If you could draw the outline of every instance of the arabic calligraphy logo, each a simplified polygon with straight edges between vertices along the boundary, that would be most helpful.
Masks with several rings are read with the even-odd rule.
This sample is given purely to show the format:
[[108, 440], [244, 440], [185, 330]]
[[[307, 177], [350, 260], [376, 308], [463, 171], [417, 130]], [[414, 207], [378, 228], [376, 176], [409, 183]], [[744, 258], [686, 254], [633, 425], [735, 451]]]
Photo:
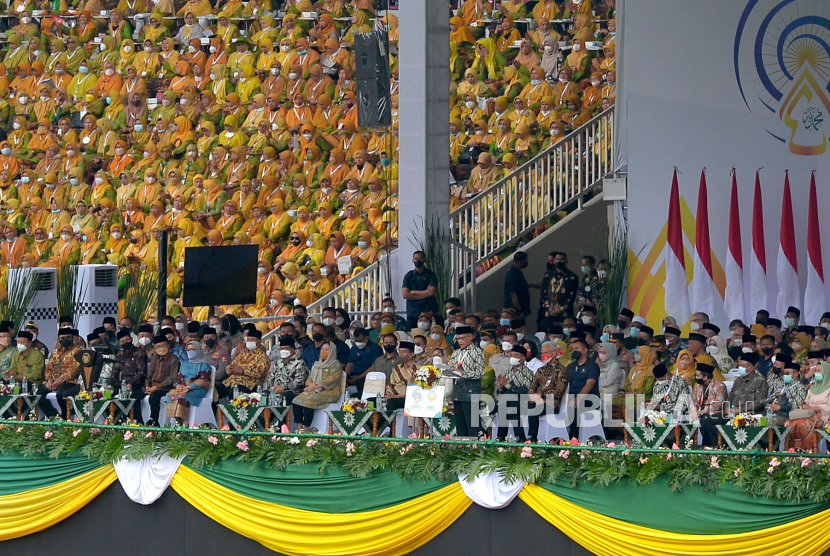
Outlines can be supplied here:
[[766, 130], [774, 138], [788, 145], [789, 151], [797, 155], [814, 156], [827, 152], [830, 115], [830, 3], [811, 0], [750, 0], [741, 16], [735, 37], [734, 54], [734, 66], [740, 94], [751, 113], [767, 118]]

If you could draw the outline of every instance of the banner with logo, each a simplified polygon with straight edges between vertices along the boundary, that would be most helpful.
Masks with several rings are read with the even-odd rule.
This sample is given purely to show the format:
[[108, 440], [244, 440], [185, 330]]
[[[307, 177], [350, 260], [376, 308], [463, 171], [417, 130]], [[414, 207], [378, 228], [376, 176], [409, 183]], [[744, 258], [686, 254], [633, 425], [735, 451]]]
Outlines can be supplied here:
[[[731, 168], [735, 167], [743, 270], [731, 276], [742, 276], [747, 320], [755, 321], [750, 268], [755, 174], [759, 170], [765, 252], [767, 307], [774, 316], [782, 317], [776, 307], [778, 292], [777, 267], [785, 174], [787, 170], [791, 187], [800, 306], [804, 315], [804, 296], [808, 274], [815, 266], [808, 263], [808, 214], [811, 173], [815, 171], [819, 215], [830, 212], [830, 3], [811, 0], [739, 0], [732, 2], [709, 0], [627, 0], [623, 28], [624, 71], [618, 105], [627, 121], [628, 185], [628, 212], [630, 256], [629, 306], [656, 327], [665, 313], [667, 220], [673, 171], [677, 166], [687, 281], [690, 285], [694, 275], [696, 208], [702, 169], [706, 168], [709, 232], [715, 303], [713, 320], [722, 325], [729, 323], [724, 307], [732, 177]], [[679, 322], [689, 321], [689, 315], [674, 315]], [[830, 242], [824, 241], [821, 249], [826, 251]], [[819, 282], [827, 294], [827, 281]]]

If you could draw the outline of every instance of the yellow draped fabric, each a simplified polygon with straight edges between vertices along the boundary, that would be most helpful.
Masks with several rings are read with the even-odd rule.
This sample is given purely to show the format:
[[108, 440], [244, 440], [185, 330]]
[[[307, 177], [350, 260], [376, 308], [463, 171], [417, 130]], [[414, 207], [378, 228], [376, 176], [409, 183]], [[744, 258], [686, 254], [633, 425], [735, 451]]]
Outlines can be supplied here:
[[71, 479], [51, 486], [0, 497], [0, 542], [39, 532], [57, 524], [88, 504], [117, 479], [113, 464], [109, 464]]
[[697, 535], [672, 533], [643, 527], [610, 518], [580, 507], [536, 485], [527, 484], [519, 494], [520, 498], [533, 510], [569, 537], [598, 556], [656, 556], [681, 554], [707, 556], [777, 556], [781, 554], [822, 554], [830, 545], [830, 529], [825, 524], [830, 515], [830, 509], [784, 525], [746, 533], [723, 535]]
[[203, 477], [185, 466], [181, 466], [171, 482], [172, 488], [197, 509], [220, 524], [269, 548], [290, 556], [403, 555], [428, 542], [449, 526], [466, 511], [472, 503], [457, 483], [405, 503], [380, 510], [356, 513], [331, 514], [302, 510], [258, 500], [239, 494]]

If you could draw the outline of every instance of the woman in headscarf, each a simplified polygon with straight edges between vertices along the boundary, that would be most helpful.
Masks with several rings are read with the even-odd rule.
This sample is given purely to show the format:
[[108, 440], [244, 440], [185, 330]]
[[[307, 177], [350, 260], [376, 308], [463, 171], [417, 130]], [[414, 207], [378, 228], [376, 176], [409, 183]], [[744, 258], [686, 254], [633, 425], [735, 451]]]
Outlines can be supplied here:
[[297, 207], [297, 219], [291, 226], [291, 231], [302, 231], [307, 237], [314, 233], [318, 233], [319, 231], [315, 223], [310, 218], [310, 213], [308, 207], [304, 205]]
[[601, 368], [599, 381], [600, 395], [609, 395], [616, 398], [618, 391], [623, 390], [626, 377], [616, 360], [617, 354], [617, 349], [615, 344], [610, 342], [604, 342], [599, 345], [598, 353], [599, 363]]
[[307, 281], [306, 276], [301, 272], [296, 264], [290, 260], [281, 264], [280, 269], [283, 279], [283, 291], [285, 295], [294, 298], [300, 290], [304, 288]]
[[185, 348], [188, 360], [180, 363], [179, 372], [174, 383], [174, 388], [164, 397], [167, 404], [167, 416], [175, 419], [180, 426], [189, 421], [190, 406], [200, 406], [212, 385], [212, 371], [211, 366], [204, 355], [201, 344], [197, 341], [192, 341], [187, 343]]
[[798, 332], [790, 342], [790, 346], [793, 351], [793, 361], [800, 361], [806, 359], [808, 353], [810, 348], [810, 338], [804, 332]]
[[81, 242], [80, 246], [81, 252], [80, 264], [105, 264], [107, 261], [106, 256], [102, 253], [103, 247], [102, 242], [98, 239], [96, 229], [90, 226], [83, 229], [81, 235]]
[[257, 195], [252, 190], [252, 182], [248, 179], [242, 179], [239, 183], [240, 188], [232, 197], [233, 201], [238, 208], [238, 211], [246, 220], [251, 218], [252, 213], [251, 212], [257, 200]]
[[635, 354], [635, 364], [630, 371], [624, 388], [627, 393], [640, 394], [650, 397], [652, 390], [654, 379], [653, 370], [656, 360], [656, 352], [648, 346], [639, 346]]
[[490, 38], [479, 39], [476, 43], [476, 57], [473, 63], [472, 68], [488, 83], [501, 79], [507, 61], [498, 49], [495, 40]]
[[147, 106], [141, 93], [137, 91], [134, 91], [129, 94], [129, 105], [125, 108], [126, 124], [128, 131], [133, 131], [133, 128], [136, 124], [145, 123], [147, 115]]
[[58, 174], [61, 179], [67, 179], [70, 169], [80, 168], [83, 173], [86, 168], [86, 162], [80, 150], [80, 145], [76, 143], [70, 143], [66, 145], [65, 155], [61, 160], [60, 170]]
[[352, 248], [350, 255], [353, 267], [361, 267], [365, 268], [377, 261], [379, 255], [379, 251], [373, 244], [371, 233], [367, 231], [363, 231], [359, 233], [356, 246]]
[[222, 211], [225, 203], [229, 198], [228, 194], [220, 187], [216, 180], [212, 179], [207, 179], [203, 181], [205, 193], [205, 203], [203, 212], [194, 214], [195, 218], [199, 220], [205, 228], [213, 228], [215, 220], [218, 218]]
[[115, 142], [115, 156], [109, 163], [108, 172], [110, 176], [118, 176], [125, 170], [132, 165], [135, 160], [127, 151], [127, 145], [125, 141], [121, 140]]
[[230, 148], [238, 146], [243, 146], [247, 143], [248, 139], [247, 135], [242, 131], [238, 129], [238, 118], [231, 114], [225, 117], [224, 122], [225, 131], [219, 135], [219, 141], [220, 145]]
[[186, 44], [193, 38], [199, 39], [205, 36], [205, 29], [198, 23], [195, 14], [189, 13], [185, 15], [184, 24], [179, 29], [174, 40], [181, 44]]
[[154, 226], [163, 226], [165, 222], [164, 204], [160, 200], [155, 200], [150, 203], [150, 209], [149, 213], [145, 218], [143, 227], [145, 234], [149, 235]]
[[147, 242], [146, 237], [143, 231], [139, 229], [135, 229], [130, 232], [129, 243], [123, 254], [124, 258], [131, 264], [138, 265], [142, 263], [147, 253]]
[[830, 419], [830, 364], [825, 361], [819, 361], [817, 365], [808, 368], [804, 374], [804, 378], [812, 383], [809, 390], [797, 414], [804, 414], [803, 417], [788, 420], [784, 426], [792, 428], [790, 436], [794, 448], [814, 452], [814, 434], [816, 430], [825, 429]]
[[572, 50], [565, 60], [564, 65], [572, 69], [573, 73], [572, 78], [575, 81], [579, 81], [589, 74], [591, 66], [591, 59], [588, 53], [585, 45], [585, 41], [579, 38], [574, 38], [572, 41]]
[[34, 230], [34, 241], [31, 245], [31, 252], [35, 257], [38, 265], [44, 263], [52, 256], [52, 248], [54, 241], [49, 239], [46, 231], [43, 226], [37, 226]]
[[728, 373], [734, 366], [734, 361], [729, 355], [725, 339], [719, 335], [715, 335], [707, 340], [707, 354], [711, 357], [714, 362], [714, 367], [722, 373]]
[[79, 264], [81, 255], [79, 242], [74, 239], [73, 231], [71, 226], [67, 224], [60, 229], [59, 239], [54, 245], [52, 250], [53, 256], [57, 258], [61, 264]]
[[63, 210], [64, 205], [62, 197], [55, 197], [49, 200], [48, 206], [49, 212], [43, 222], [43, 226], [46, 230], [49, 238], [58, 238], [65, 227], [69, 228], [70, 233], [72, 233], [72, 228], [70, 224], [71, 215]]
[[290, 261], [295, 263], [298, 262], [300, 257], [307, 247], [305, 234], [298, 231], [290, 233], [287, 246], [283, 249], [276, 262], [283, 264]]
[[692, 353], [688, 350], [681, 350], [678, 354], [674, 365], [672, 368], [672, 374], [684, 379], [689, 386], [693, 386], [695, 379], [696, 361]]
[[[269, 203], [270, 214], [266, 217], [264, 225], [264, 231], [269, 238], [273, 238], [283, 243], [289, 235], [292, 223], [292, 219], [284, 209], [284, 201], [280, 198], [273, 198]], [[302, 241], [305, 241], [305, 234], [301, 232], [302, 237]], [[285, 248], [290, 249], [291, 245]]]
[[230, 158], [226, 167], [226, 179], [228, 184], [232, 187], [236, 187], [244, 180], [253, 178], [256, 174], [254, 165], [250, 162], [246, 156], [246, 147], [239, 145], [230, 149]]
[[558, 74], [563, 58], [558, 41], [552, 37], [548, 37], [544, 39], [543, 48], [543, 53], [541, 59], [540, 66], [545, 73], [545, 80], [554, 81], [558, 78]]
[[143, 210], [141, 210], [135, 197], [128, 197], [125, 202], [121, 217], [122, 222], [126, 231], [132, 232], [134, 230], [140, 231], [143, 237], [143, 225], [145, 218], [145, 214]]
[[253, 65], [247, 64], [241, 66], [240, 73], [237, 84], [237, 91], [243, 104], [248, 104], [253, 96], [259, 92], [262, 84], [258, 76], [256, 76]]
[[338, 360], [336, 346], [332, 343], [324, 343], [321, 348], [319, 360], [314, 363], [309, 373], [304, 391], [293, 399], [293, 412], [300, 432], [308, 432], [313, 421], [315, 411], [323, 409], [340, 398], [343, 393], [341, 385], [342, 381], [342, 366]]
[[243, 225], [242, 229], [252, 240], [255, 235], [261, 234], [266, 231], [266, 225], [267, 219], [264, 206], [257, 203], [252, 206], [250, 210], [250, 214]]
[[235, 202], [229, 199], [224, 203], [222, 215], [216, 219], [215, 225], [215, 229], [223, 234], [223, 238], [227, 241], [232, 240], [234, 236], [242, 227], [244, 223], [244, 217], [239, 212]]
[[108, 254], [123, 254], [126, 249], [130, 244], [129, 239], [124, 236], [122, 224], [117, 223], [113, 223], [109, 229], [110, 236], [105, 245], [104, 248]]
[[450, 19], [450, 42], [461, 46], [465, 43], [472, 46], [476, 41], [470, 29], [461, 17], [455, 16]]
[[315, 266], [309, 266], [306, 272], [308, 279], [304, 288], [297, 292], [297, 298], [300, 299], [301, 303], [307, 306], [317, 301], [334, 289], [334, 287], [330, 280], [322, 275], [319, 267]]

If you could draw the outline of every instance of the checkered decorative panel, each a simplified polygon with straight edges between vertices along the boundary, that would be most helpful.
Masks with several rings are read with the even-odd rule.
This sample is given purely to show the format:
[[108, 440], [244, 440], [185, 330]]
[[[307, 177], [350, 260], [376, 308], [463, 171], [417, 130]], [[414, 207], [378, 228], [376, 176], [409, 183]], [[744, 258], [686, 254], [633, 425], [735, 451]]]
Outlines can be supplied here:
[[80, 303], [78, 309], [78, 315], [110, 315], [119, 313], [117, 303]]
[[39, 308], [33, 309], [27, 312], [24, 321], [33, 320], [58, 320], [58, 311], [56, 307], [49, 308], [43, 307], [45, 308]]

